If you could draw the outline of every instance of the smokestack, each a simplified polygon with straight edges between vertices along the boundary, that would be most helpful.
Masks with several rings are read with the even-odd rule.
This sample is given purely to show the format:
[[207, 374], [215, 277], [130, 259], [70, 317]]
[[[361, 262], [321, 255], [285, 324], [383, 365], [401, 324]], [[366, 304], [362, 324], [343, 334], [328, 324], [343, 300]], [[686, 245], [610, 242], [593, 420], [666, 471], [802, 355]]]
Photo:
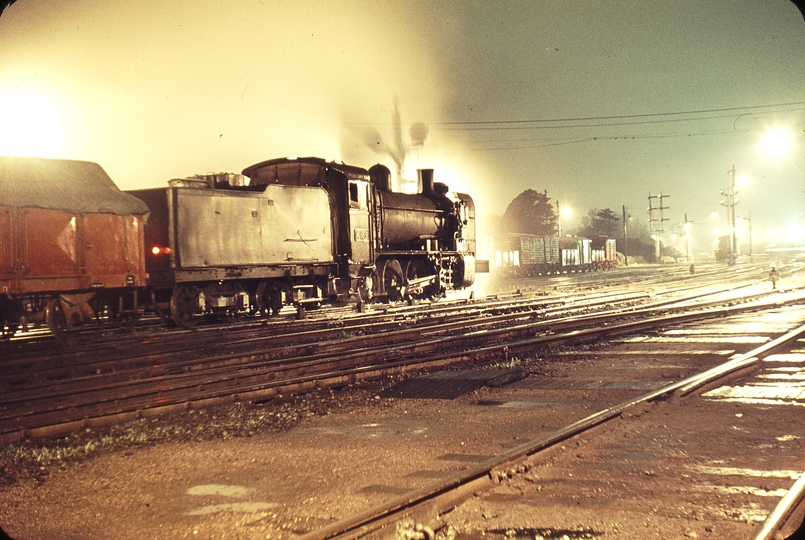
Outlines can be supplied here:
[[422, 189], [421, 194], [429, 196], [436, 195], [434, 188], [434, 169], [419, 169], [417, 170]]

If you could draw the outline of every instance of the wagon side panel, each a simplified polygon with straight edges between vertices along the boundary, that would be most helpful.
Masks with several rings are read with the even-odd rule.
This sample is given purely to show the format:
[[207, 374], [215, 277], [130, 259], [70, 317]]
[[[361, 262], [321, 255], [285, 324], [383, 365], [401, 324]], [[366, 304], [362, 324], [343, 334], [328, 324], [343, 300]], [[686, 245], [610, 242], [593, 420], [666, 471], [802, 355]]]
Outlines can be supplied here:
[[19, 253], [20, 293], [30, 293], [84, 289], [88, 284], [82, 251], [79, 246], [82, 242], [78, 216], [66, 211], [35, 208], [22, 208], [20, 212], [20, 234]]
[[139, 217], [108, 214], [87, 214], [82, 216], [84, 241], [83, 245], [87, 280], [92, 288], [118, 288], [140, 286], [144, 285], [144, 272], [142, 262], [142, 230]]
[[0, 294], [15, 294], [19, 292], [19, 278], [20, 270], [17, 255], [18, 250], [17, 245], [20, 239], [18, 229], [18, 209], [11, 207], [0, 207]]

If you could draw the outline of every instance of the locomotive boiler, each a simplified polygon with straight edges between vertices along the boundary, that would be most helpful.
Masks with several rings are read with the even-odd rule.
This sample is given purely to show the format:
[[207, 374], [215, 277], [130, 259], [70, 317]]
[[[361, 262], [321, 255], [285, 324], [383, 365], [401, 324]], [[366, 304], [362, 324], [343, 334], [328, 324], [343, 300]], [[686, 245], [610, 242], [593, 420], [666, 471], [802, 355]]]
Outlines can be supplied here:
[[123, 323], [135, 320], [140, 312], [138, 295], [146, 284], [143, 227], [148, 209], [142, 201], [119, 190], [103, 169], [96, 163], [82, 161], [0, 156], [0, 322], [3, 336], [13, 335], [18, 328], [44, 324], [56, 335], [80, 328], [85, 322], [100, 316]]
[[390, 190], [390, 172], [380, 164], [369, 170], [312, 157], [272, 159], [248, 167], [240, 174], [214, 174], [170, 181], [168, 187], [130, 192], [147, 204], [151, 213], [145, 232], [148, 285], [154, 306], [181, 326], [192, 328], [202, 315], [273, 314], [285, 305], [306, 306], [332, 302], [437, 298], [448, 290], [465, 288], [473, 284], [475, 265], [475, 220], [473, 200], [468, 195], [452, 193], [442, 184], [434, 184], [432, 171], [421, 171], [423, 188], [419, 194], [400, 194]]

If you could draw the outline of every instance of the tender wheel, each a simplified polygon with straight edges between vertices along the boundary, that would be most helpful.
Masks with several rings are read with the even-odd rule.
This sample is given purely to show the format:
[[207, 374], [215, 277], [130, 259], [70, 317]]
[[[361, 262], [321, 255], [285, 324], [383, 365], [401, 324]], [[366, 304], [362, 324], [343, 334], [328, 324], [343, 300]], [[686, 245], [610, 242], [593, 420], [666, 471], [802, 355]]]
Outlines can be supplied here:
[[63, 338], [67, 328], [67, 322], [59, 300], [57, 299], [51, 299], [47, 304], [45, 310], [45, 318], [47, 326], [53, 335], [58, 338]]
[[257, 317], [260, 317], [266, 315], [269, 308], [269, 304], [267, 294], [267, 283], [263, 282], [258, 285], [254, 294], [250, 299], [251, 304], [250, 309], [250, 315]]
[[173, 321], [179, 326], [189, 329], [195, 328], [197, 321], [193, 318], [199, 307], [199, 291], [197, 287], [191, 285], [189, 286], [180, 286], [174, 289], [170, 303], [170, 310]]

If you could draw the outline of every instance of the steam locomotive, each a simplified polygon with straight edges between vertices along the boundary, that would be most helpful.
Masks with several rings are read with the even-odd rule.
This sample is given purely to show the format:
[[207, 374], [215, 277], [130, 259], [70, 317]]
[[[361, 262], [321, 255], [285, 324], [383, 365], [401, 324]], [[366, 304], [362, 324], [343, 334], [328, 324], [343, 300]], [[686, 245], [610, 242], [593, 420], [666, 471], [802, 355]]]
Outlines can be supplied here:
[[[120, 192], [95, 163], [13, 157], [17, 176], [0, 169], [0, 189], [36, 192], [41, 185], [62, 185], [61, 191], [74, 190], [58, 210], [59, 218], [43, 217], [37, 236], [48, 240], [43, 250], [67, 252], [81, 278], [66, 283], [53, 278], [69, 266], [64, 258], [36, 262], [26, 248], [3, 249], [0, 270], [16, 278], [0, 282], [0, 314], [5, 335], [13, 334], [20, 325], [45, 322], [55, 334], [75, 329], [100, 314], [127, 321], [148, 308], [186, 328], [194, 328], [201, 318], [212, 315], [268, 315], [289, 304], [302, 308], [327, 302], [339, 303], [431, 298], [472, 285], [475, 275], [475, 209], [470, 195], [450, 192], [445, 184], [435, 183], [432, 169], [419, 170], [421, 190], [417, 195], [392, 192], [390, 170], [381, 164], [365, 169], [311, 157], [274, 159], [249, 166], [240, 174], [211, 174], [171, 180], [168, 187]], [[27, 230], [27, 215], [41, 207], [36, 197], [3, 200], [5, 216], [15, 214], [15, 223], [0, 222], [0, 230]], [[108, 272], [87, 264], [101, 252], [110, 262]], [[48, 177], [66, 167], [78, 171], [70, 177]], [[106, 202], [95, 190], [119, 201], [115, 208], [96, 203]], [[36, 274], [48, 277], [30, 279], [24, 270], [36, 263]], [[26, 164], [41, 171], [26, 177]], [[65, 234], [63, 223], [73, 223], [74, 232]], [[96, 173], [92, 179], [80, 173], [90, 168]], [[104, 238], [104, 244], [88, 238]]]

